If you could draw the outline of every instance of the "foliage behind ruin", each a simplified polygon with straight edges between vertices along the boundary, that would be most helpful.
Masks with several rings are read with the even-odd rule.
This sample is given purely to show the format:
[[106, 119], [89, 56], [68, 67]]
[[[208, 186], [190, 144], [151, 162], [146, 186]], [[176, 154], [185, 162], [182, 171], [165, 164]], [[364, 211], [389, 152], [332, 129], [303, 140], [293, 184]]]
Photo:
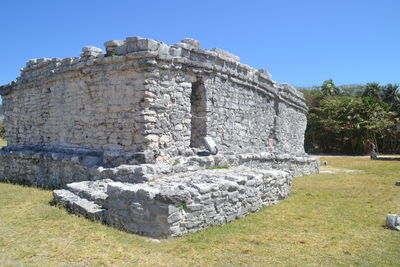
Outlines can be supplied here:
[[369, 152], [373, 144], [377, 147], [379, 152], [384, 153], [400, 153], [400, 133], [399, 129], [400, 99], [400, 95], [398, 91], [399, 85], [393, 84], [381, 85], [377, 83], [368, 83], [364, 85], [350, 85], [336, 86], [331, 79], [325, 81], [321, 86], [317, 86], [301, 89], [306, 99], [307, 106], [309, 107], [308, 122], [305, 139], [305, 148], [307, 152], [312, 153], [363, 154]]

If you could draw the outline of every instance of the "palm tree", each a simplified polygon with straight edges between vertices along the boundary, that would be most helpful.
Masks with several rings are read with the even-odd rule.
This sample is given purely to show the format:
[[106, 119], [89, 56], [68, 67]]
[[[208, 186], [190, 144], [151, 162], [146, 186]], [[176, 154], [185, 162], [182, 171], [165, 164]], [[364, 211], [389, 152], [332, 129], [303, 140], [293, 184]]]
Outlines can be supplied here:
[[399, 113], [400, 111], [400, 98], [398, 90], [399, 89], [399, 85], [397, 84], [388, 84], [384, 87], [383, 92], [383, 101], [391, 105], [391, 111], [393, 111]]
[[340, 90], [334, 83], [332, 79], [329, 79], [324, 81], [321, 87], [321, 91], [326, 95], [338, 95], [340, 94]]
[[383, 95], [383, 87], [378, 84], [380, 83], [372, 82], [371, 83], [367, 83], [362, 94], [362, 97], [371, 97], [376, 99], [380, 101], [382, 101]]

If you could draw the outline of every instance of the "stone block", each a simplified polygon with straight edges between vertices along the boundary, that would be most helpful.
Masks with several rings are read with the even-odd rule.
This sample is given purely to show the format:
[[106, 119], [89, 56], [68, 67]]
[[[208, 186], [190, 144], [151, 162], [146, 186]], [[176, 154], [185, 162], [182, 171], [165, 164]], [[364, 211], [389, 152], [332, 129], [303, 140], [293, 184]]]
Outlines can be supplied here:
[[210, 50], [213, 51], [217, 53], [218, 55], [228, 58], [237, 62], [241, 61], [240, 60], [240, 57], [226, 51], [218, 48], [214, 48]]
[[189, 45], [195, 48], [200, 48], [200, 42], [197, 40], [190, 38], [185, 38], [181, 40], [181, 43], [184, 43]]
[[82, 48], [82, 52], [83, 52], [82, 56], [87, 57], [96, 57], [103, 54], [103, 51], [99, 48], [92, 46], [86, 46]]
[[107, 48], [112, 47], [116, 47], [120, 46], [125, 45], [125, 40], [111, 40], [106, 42], [105, 41], [104, 46]]
[[144, 51], [156, 51], [158, 50], [160, 46], [160, 42], [154, 40], [142, 38], [140, 37], [130, 37], [126, 38], [126, 52], [128, 53]]

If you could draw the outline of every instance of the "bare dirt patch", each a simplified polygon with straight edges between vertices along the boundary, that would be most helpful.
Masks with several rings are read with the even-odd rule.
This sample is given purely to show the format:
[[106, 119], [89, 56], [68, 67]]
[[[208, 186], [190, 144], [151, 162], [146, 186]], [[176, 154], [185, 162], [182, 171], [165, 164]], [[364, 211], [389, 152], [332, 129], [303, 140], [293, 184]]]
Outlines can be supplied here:
[[320, 173], [360, 173], [364, 171], [360, 170], [344, 169], [330, 167], [328, 166], [321, 166], [320, 169]]

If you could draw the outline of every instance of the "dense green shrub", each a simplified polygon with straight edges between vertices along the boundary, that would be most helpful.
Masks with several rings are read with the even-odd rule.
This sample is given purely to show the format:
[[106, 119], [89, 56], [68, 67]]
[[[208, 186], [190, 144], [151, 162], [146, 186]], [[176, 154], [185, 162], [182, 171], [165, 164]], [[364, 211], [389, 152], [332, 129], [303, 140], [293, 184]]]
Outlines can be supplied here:
[[332, 80], [326, 80], [321, 87], [305, 88], [301, 89], [305, 97], [307, 106], [309, 107], [308, 122], [305, 138], [305, 148], [308, 153], [328, 153], [351, 154], [362, 154], [368, 152], [372, 144], [381, 148], [381, 152], [392, 153], [400, 153], [400, 149], [394, 146], [392, 140], [400, 140], [399, 122], [400, 104], [400, 96], [398, 90], [399, 86], [395, 84], [389, 84], [383, 87], [377, 83], [369, 83], [365, 85], [357, 85], [335, 86]]

